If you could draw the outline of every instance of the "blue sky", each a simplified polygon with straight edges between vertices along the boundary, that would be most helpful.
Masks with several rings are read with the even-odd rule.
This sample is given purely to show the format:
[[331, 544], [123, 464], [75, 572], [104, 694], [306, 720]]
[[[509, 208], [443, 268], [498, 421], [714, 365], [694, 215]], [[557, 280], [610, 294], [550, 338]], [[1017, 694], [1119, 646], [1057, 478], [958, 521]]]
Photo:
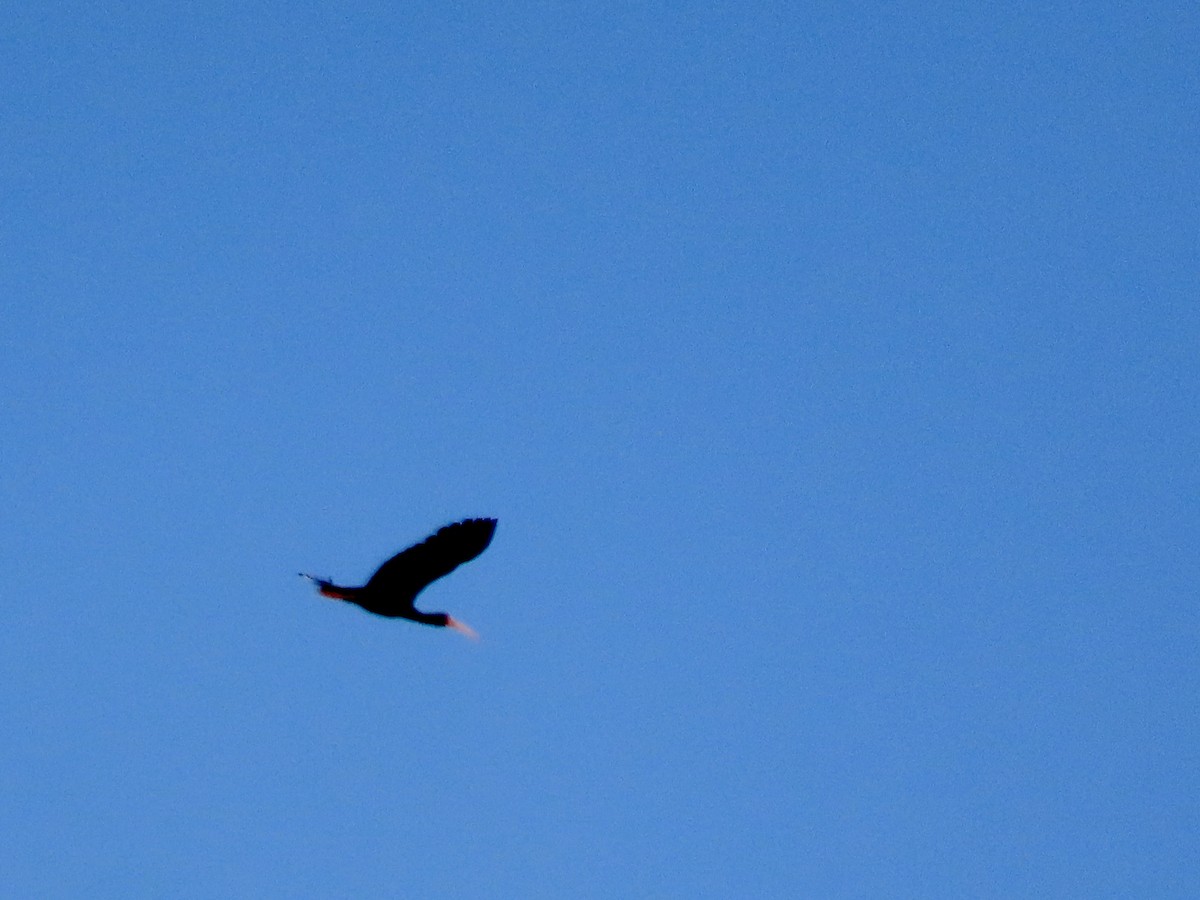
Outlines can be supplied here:
[[[0, 352], [5, 625], [0, 630], [0, 887], [8, 896], [831, 897], [1194, 896], [1199, 883], [1198, 466], [1198, 16], [1188, 4], [963, 5], [254, 3], [162, 7], [68, 3], [11, 10], [0, 38]], [[448, 521], [482, 514], [501, 520], [492, 548], [422, 597], [474, 625], [484, 640], [382, 619], [315, 597], [297, 570], [357, 581], [393, 552]]]

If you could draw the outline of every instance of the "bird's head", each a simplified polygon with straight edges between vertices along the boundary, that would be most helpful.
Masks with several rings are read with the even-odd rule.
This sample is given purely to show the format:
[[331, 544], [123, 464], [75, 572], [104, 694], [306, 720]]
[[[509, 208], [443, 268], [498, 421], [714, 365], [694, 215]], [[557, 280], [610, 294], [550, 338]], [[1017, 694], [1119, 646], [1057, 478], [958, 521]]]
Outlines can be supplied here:
[[340, 588], [333, 584], [332, 580], [320, 578], [300, 572], [302, 577], [307, 579], [314, 583], [321, 595], [327, 597], [334, 599], [352, 599], [354, 595], [354, 590], [346, 588]]

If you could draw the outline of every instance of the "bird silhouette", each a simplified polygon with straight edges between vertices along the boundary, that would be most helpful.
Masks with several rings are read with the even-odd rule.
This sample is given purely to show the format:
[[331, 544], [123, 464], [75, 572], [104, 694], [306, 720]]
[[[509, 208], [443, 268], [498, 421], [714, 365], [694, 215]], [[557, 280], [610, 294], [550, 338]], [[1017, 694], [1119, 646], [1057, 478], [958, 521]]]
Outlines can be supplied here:
[[449, 627], [475, 639], [477, 635], [469, 626], [443, 612], [429, 613], [418, 611], [414, 606], [417, 595], [432, 582], [449, 574], [460, 565], [476, 558], [490, 545], [498, 521], [490, 518], [476, 518], [461, 521], [443, 527], [422, 542], [409, 547], [383, 563], [364, 585], [357, 587], [338, 586], [329, 580], [301, 573], [303, 577], [313, 581], [323, 596], [353, 603], [372, 613], [389, 618], [402, 618], [437, 627]]

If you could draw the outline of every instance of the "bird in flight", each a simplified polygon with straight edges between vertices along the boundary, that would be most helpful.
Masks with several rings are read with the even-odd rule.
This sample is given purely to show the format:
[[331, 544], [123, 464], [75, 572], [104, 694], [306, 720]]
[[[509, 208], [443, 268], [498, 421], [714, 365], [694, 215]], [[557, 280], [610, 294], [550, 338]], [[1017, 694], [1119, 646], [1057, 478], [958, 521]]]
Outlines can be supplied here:
[[417, 595], [432, 582], [450, 573], [460, 565], [476, 558], [490, 545], [498, 521], [491, 518], [474, 518], [447, 525], [423, 541], [404, 550], [382, 564], [364, 585], [357, 587], [338, 586], [331, 581], [300, 573], [315, 583], [321, 596], [348, 601], [380, 616], [404, 618], [427, 625], [452, 628], [472, 638], [477, 638], [476, 633], [464, 623], [443, 612], [429, 613], [418, 611], [414, 605]]

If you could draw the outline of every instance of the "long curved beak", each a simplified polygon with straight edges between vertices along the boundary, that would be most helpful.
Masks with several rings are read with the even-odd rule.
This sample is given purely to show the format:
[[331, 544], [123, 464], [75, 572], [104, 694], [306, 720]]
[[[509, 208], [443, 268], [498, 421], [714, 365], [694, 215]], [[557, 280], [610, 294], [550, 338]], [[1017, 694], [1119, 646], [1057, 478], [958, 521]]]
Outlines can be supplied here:
[[461, 633], [472, 640], [479, 641], [479, 635], [469, 626], [465, 623], [455, 619], [451, 616], [447, 616], [446, 627], [451, 628]]

